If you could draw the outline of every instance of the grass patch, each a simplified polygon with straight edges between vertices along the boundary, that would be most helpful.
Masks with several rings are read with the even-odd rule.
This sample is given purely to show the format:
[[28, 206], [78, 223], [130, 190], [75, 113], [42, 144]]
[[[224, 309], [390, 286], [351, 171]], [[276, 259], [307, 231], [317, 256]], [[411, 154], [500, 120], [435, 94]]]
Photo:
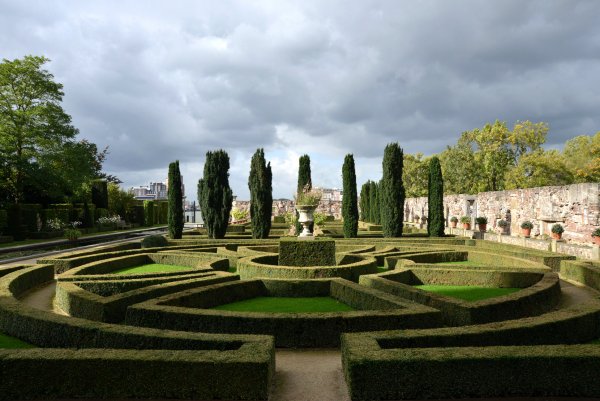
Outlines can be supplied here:
[[183, 266], [162, 264], [157, 263], [153, 263], [132, 267], [130, 267], [114, 271], [113, 274], [125, 275], [128, 274], [153, 273], [169, 272], [189, 270], [192, 268]]
[[16, 338], [0, 333], [0, 348], [8, 349], [29, 348], [34, 348], [34, 346], [30, 344], [24, 342]]
[[353, 308], [331, 297], [257, 297], [232, 303], [220, 305], [211, 309], [246, 312], [259, 312], [282, 313], [309, 313], [330, 312], [353, 311]]
[[468, 301], [477, 301], [496, 297], [510, 294], [520, 290], [520, 288], [496, 288], [490, 287], [468, 286], [433, 285], [417, 285], [413, 287], [426, 291], [437, 293], [443, 295]]
[[377, 268], [377, 272], [380, 273], [386, 272], [390, 270], [386, 267], [382, 266], [378, 266]]

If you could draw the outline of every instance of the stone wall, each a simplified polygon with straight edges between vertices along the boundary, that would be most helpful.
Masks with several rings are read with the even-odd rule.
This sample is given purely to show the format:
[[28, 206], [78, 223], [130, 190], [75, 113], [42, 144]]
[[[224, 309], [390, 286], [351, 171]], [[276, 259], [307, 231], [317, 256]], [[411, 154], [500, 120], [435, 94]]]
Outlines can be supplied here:
[[[321, 200], [315, 212], [333, 216], [337, 219], [342, 219], [341, 210], [342, 201], [325, 200]], [[288, 212], [294, 212], [294, 201], [285, 199], [273, 200], [273, 216], [279, 216], [284, 215]], [[233, 207], [242, 210], [249, 210], [250, 202], [246, 201], [235, 200]]]
[[[470, 216], [474, 224], [475, 217], [483, 216], [488, 218], [488, 229], [497, 230], [497, 223], [501, 218], [510, 222], [509, 234], [515, 236], [520, 234], [520, 224], [527, 219], [533, 223], [534, 227], [531, 233], [532, 237], [544, 238], [551, 233], [552, 224], [558, 223], [562, 224], [565, 230], [562, 237], [568, 242], [586, 244], [592, 243], [591, 232], [600, 226], [600, 183], [587, 183], [565, 186], [555, 186], [492, 192], [485, 192], [474, 195], [449, 195], [444, 197], [444, 207], [447, 218], [453, 217]], [[405, 221], [414, 221], [414, 216], [427, 216], [427, 197], [405, 199]]]

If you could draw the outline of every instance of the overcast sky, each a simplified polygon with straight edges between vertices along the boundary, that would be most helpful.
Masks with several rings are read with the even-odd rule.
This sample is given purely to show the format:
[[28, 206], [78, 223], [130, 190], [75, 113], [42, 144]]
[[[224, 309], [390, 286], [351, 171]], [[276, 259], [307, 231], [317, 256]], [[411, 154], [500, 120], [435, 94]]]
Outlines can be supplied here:
[[196, 199], [196, 183], [201, 176], [206, 151], [222, 148], [231, 156], [230, 183], [238, 199], [248, 199], [247, 179], [251, 155], [262, 146], [273, 168], [274, 197], [293, 197], [299, 155], [310, 154], [314, 186], [340, 187], [343, 158], [349, 152], [355, 156], [359, 186], [368, 179], [380, 179], [382, 151], [387, 143], [398, 141], [406, 153], [434, 154], [455, 142], [462, 132], [500, 119], [512, 126], [516, 120], [544, 121], [551, 125], [546, 147], [560, 147], [569, 137], [600, 132], [600, 1], [547, 0], [413, 1], [222, 1], [54, 1], [0, 0], [0, 57], [10, 59], [42, 54], [53, 60], [46, 66], [64, 86], [64, 107], [83, 137], [111, 151], [103, 169], [123, 180], [125, 188], [165, 180], [169, 162], [179, 159], [188, 199]]

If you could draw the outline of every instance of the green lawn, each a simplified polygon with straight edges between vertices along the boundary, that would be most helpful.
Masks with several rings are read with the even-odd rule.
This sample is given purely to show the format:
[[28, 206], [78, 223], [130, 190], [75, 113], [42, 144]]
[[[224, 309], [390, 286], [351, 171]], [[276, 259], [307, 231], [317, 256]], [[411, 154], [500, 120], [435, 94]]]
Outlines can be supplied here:
[[188, 270], [192, 269], [189, 267], [174, 265], [170, 265], [154, 263], [152, 264], [148, 264], [132, 267], [130, 267], [114, 271], [113, 274], [125, 275], [130, 274], [169, 272], [182, 271]]
[[4, 348], [5, 349], [29, 348], [33, 348], [34, 346], [24, 342], [16, 338], [8, 336], [4, 334], [0, 333], [0, 349]]
[[378, 273], [386, 272], [390, 270], [386, 267], [382, 266], [377, 266]]
[[428, 291], [451, 297], [469, 301], [476, 301], [510, 294], [520, 290], [520, 288], [496, 288], [473, 286], [461, 286], [439, 285], [416, 285], [415, 287], [425, 291]]
[[299, 298], [291, 297], [257, 297], [214, 307], [213, 309], [221, 310], [251, 312], [292, 313], [306, 313], [329, 312], [352, 311], [353, 308], [331, 297], [303, 297]]

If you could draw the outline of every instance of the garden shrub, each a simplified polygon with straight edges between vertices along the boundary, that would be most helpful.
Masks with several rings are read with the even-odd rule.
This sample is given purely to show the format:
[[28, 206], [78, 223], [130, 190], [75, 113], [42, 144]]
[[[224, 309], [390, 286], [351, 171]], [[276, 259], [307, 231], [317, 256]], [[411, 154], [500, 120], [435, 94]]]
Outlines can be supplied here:
[[141, 248], [148, 248], [163, 247], [168, 246], [168, 241], [164, 236], [160, 235], [152, 235], [145, 237], [141, 242]]
[[144, 201], [143, 205], [144, 209], [144, 225], [149, 227], [154, 225], [155, 224], [154, 217], [154, 205], [155, 207], [154, 201], [150, 201], [146, 200], [148, 201]]
[[286, 239], [279, 240], [279, 265], [284, 266], [335, 266], [335, 241], [330, 239], [316, 239], [310, 240]]

